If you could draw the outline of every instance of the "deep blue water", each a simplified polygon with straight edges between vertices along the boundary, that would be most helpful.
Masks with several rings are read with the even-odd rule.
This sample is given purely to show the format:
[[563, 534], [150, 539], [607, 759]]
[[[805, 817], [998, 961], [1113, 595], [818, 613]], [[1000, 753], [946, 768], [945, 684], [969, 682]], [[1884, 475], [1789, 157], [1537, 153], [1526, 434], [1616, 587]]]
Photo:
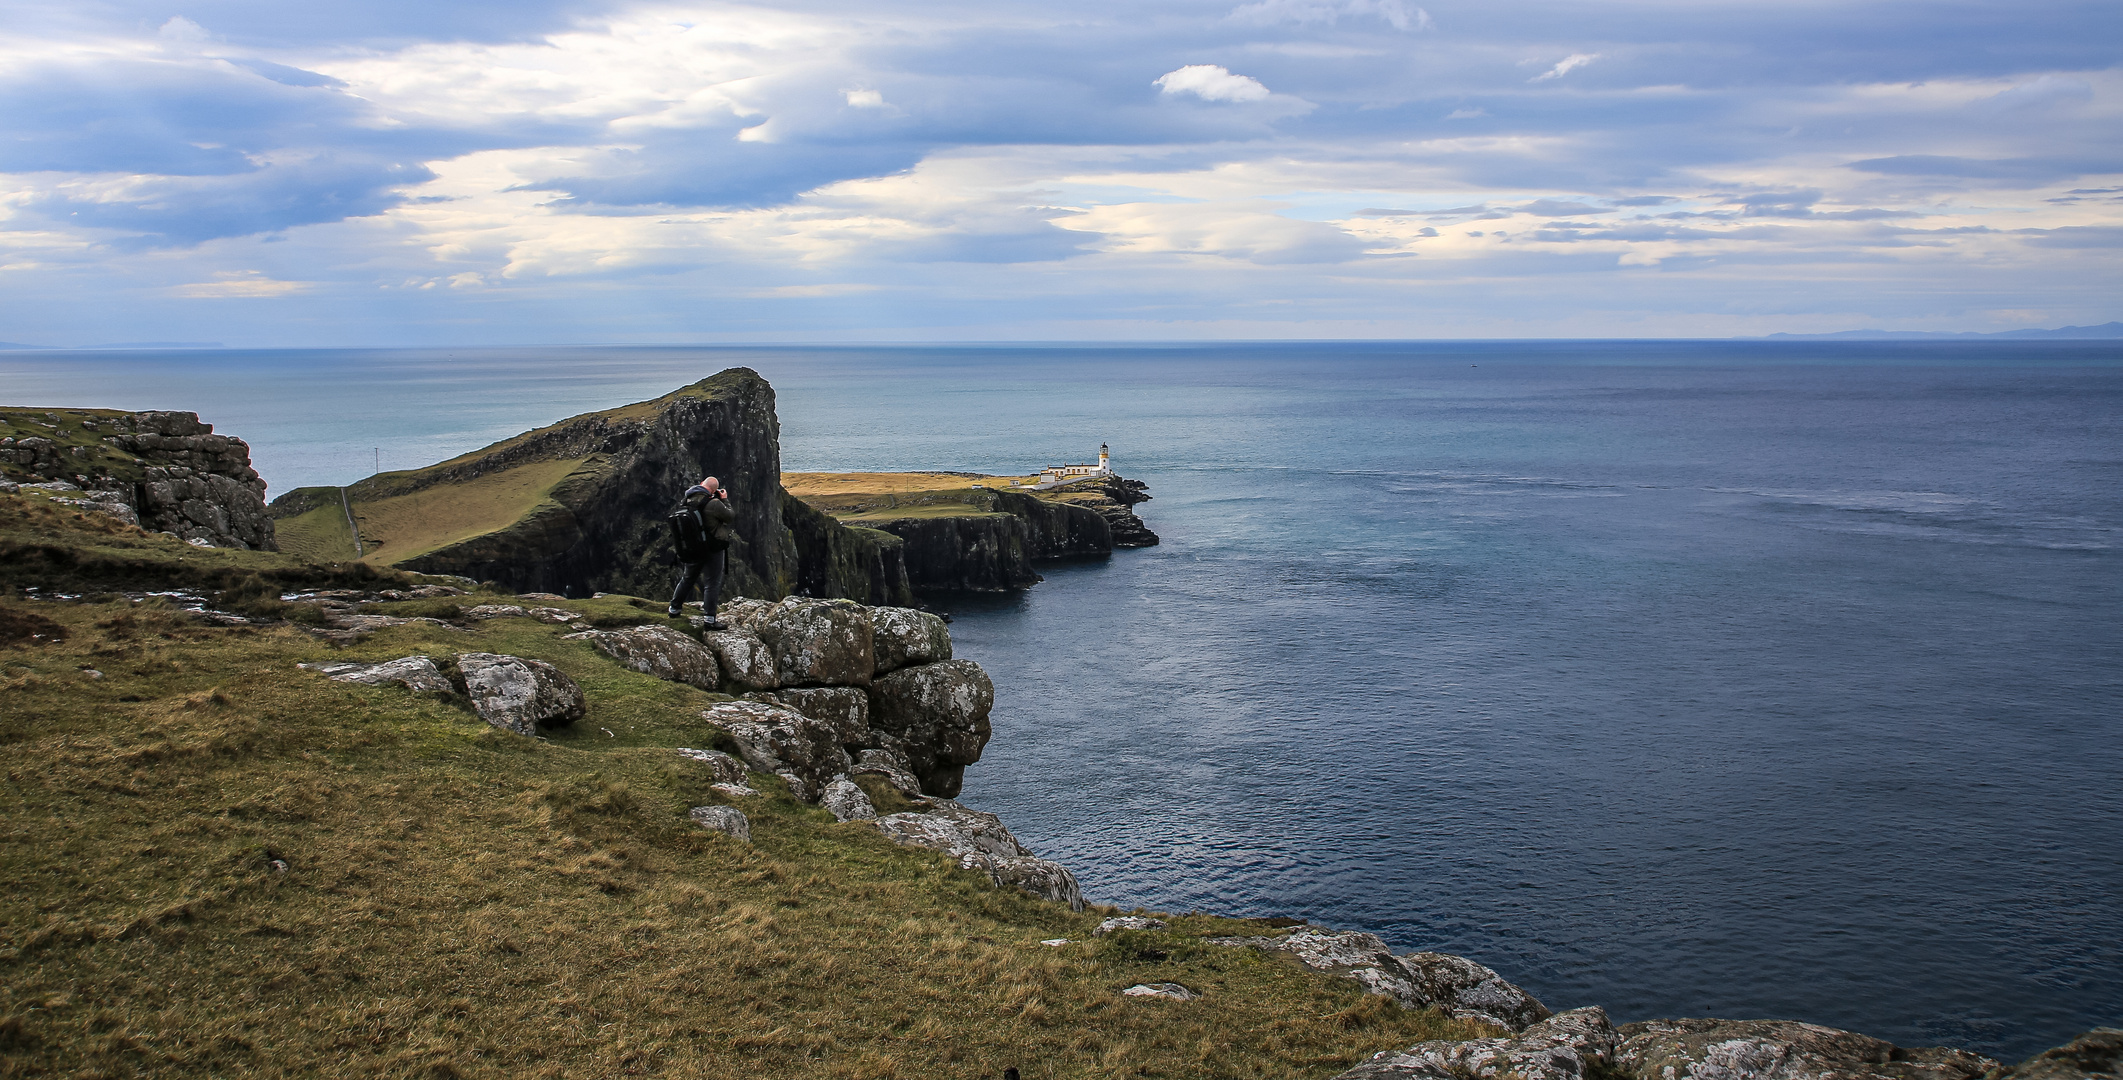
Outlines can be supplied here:
[[1047, 570], [1048, 581], [1018, 598], [950, 598], [956, 643], [997, 680], [996, 733], [964, 796], [1073, 869], [1094, 898], [1132, 906], [1300, 916], [1480, 959], [1558, 1007], [1601, 1003], [1619, 1020], [1682, 1015], [1802, 1018], [1913, 1044], [1950, 1043], [2015, 1058], [2123, 1016], [2123, 353], [2116, 343], [1664, 343], [1085, 348], [602, 349], [0, 355], [0, 401], [193, 409], [245, 439], [275, 490], [365, 475], [378, 446], [386, 468], [420, 465], [567, 415], [655, 395], [734, 363], [756, 367], [778, 387], [788, 468], [1025, 470], [1113, 445], [1117, 467], [1157, 495], [1140, 509], [1164, 545]]

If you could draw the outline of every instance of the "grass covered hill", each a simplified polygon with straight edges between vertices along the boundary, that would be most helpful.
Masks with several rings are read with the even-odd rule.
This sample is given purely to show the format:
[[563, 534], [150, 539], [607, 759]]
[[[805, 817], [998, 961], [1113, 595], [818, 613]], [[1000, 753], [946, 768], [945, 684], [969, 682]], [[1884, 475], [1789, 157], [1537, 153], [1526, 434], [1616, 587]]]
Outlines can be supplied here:
[[[0, 495], [0, 746], [8, 776], [0, 804], [0, 1076], [993, 1077], [1012, 1065], [1026, 1077], [1326, 1077], [1382, 1049], [1482, 1030], [1428, 1010], [1407, 1010], [1275, 954], [1206, 945], [1204, 934], [1267, 934], [1263, 924], [1195, 915], [1174, 919], [1168, 930], [1092, 937], [1098, 916], [996, 887], [939, 853], [893, 845], [866, 822], [841, 823], [757, 773], [758, 797], [728, 797], [674, 748], [715, 742], [699, 711], [720, 696], [635, 673], [533, 618], [456, 619], [458, 600], [385, 601], [363, 609], [439, 619], [330, 638], [305, 627], [302, 590], [417, 585], [421, 579], [370, 564], [198, 548], [22, 495]], [[586, 691], [587, 716], [540, 739], [513, 735], [478, 720], [459, 697], [329, 681], [297, 664], [490, 651], [550, 661]], [[591, 623], [663, 622], [620, 596], [560, 603]], [[690, 807], [735, 803], [753, 822], [750, 844], [693, 825]], [[1171, 980], [1205, 991], [1191, 1003], [1123, 998], [1122, 987]], [[255, 618], [238, 626], [145, 591], [187, 591]]]

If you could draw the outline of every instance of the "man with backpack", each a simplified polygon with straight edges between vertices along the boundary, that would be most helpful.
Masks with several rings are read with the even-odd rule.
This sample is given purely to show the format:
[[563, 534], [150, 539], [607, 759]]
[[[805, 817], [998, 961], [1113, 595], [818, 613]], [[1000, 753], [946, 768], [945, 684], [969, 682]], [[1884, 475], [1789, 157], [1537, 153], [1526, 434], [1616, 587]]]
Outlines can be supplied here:
[[687, 567], [668, 606], [668, 614], [674, 618], [682, 615], [682, 608], [697, 582], [701, 585], [707, 629], [722, 629], [716, 618], [720, 589], [726, 566], [726, 550], [735, 535], [732, 525], [735, 516], [726, 489], [722, 489], [717, 478], [709, 476], [684, 492], [678, 504], [668, 516], [677, 556]]

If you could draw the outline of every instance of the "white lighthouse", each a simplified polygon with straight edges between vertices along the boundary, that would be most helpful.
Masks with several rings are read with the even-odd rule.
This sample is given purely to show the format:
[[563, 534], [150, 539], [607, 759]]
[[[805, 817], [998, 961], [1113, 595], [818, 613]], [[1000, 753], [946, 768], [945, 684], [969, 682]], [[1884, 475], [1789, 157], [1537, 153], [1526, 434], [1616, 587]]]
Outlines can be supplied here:
[[1099, 450], [1098, 461], [1098, 471], [1100, 475], [1111, 475], [1109, 448], [1106, 444], [1102, 443]]

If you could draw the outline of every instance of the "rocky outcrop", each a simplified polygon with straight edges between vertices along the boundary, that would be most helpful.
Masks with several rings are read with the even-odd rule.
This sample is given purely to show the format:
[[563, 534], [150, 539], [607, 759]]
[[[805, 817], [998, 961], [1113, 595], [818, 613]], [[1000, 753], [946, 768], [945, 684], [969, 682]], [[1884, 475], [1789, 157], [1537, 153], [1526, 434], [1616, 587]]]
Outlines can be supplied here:
[[1384, 1051], [1334, 1080], [1474, 1080], [1478, 1078], [1511, 1078], [1515, 1080], [1585, 1080], [1610, 1062], [1618, 1038], [1605, 1013], [1595, 1006], [1562, 1012], [1527, 1028], [1516, 1037], [1419, 1043], [1403, 1051]]
[[216, 433], [194, 413], [169, 411], [127, 413], [104, 410], [70, 410], [40, 413], [10, 410], [0, 417], [10, 432], [43, 428], [42, 434], [0, 436], [0, 470], [17, 483], [63, 485], [80, 495], [59, 494], [62, 501], [207, 546], [277, 551], [264, 497], [267, 484], [251, 466], [248, 446], [242, 440]]
[[1983, 1080], [2084, 1080], [2123, 1078], [2123, 1029], [2097, 1028], [2062, 1046], [2051, 1049], [2010, 1067], [2000, 1065], [1988, 1071]]
[[537, 735], [540, 728], [565, 727], [585, 715], [585, 698], [578, 684], [556, 668], [544, 661], [487, 653], [468, 653], [457, 656], [457, 666], [476, 714], [491, 725], [522, 735]]
[[1531, 995], [1484, 966], [1465, 958], [1432, 952], [1416, 952], [1397, 957], [1380, 937], [1369, 933], [1304, 926], [1282, 937], [1213, 938], [1214, 944], [1260, 948], [1288, 953], [1313, 970], [1342, 975], [1363, 985], [1368, 992], [1388, 996], [1408, 1008], [1437, 1007], [1460, 1019], [1469, 1019], [1516, 1031], [1549, 1018], [1551, 1012]]
[[335, 681], [375, 685], [398, 685], [417, 692], [451, 694], [455, 688], [430, 657], [417, 655], [375, 664], [350, 663], [298, 664], [301, 668], [318, 671]]
[[965, 767], [978, 760], [992, 732], [989, 715], [994, 699], [993, 685], [983, 669], [972, 661], [954, 659], [903, 668], [876, 679], [870, 687], [872, 725], [904, 746], [913, 771], [921, 780], [925, 791], [948, 797], [959, 792]]
[[1143, 482], [1114, 475], [1108, 475], [1079, 481], [1053, 489], [1047, 497], [1091, 509], [1106, 519], [1115, 549], [1139, 548], [1157, 545], [1161, 540], [1134, 511], [1133, 507], [1152, 498]]
[[729, 734], [735, 741], [746, 764], [758, 771], [779, 776], [789, 783], [793, 795], [806, 802], [816, 802], [830, 781], [847, 773], [852, 763], [833, 726], [785, 707], [758, 701], [739, 701], [714, 704], [702, 712], [702, 719]]
[[957, 858], [961, 868], [985, 873], [996, 886], [1016, 888], [1033, 895], [1068, 904], [1072, 911], [1083, 911], [1084, 901], [1074, 875], [1057, 863], [1036, 857], [1014, 837], [995, 815], [979, 812], [949, 800], [934, 800], [926, 812], [897, 813], [876, 819], [879, 831], [899, 843], [945, 852]]
[[904, 667], [952, 659], [951, 643], [947, 625], [938, 616], [908, 608], [878, 607], [870, 610], [876, 675], [883, 675]]
[[616, 630], [592, 630], [566, 635], [568, 640], [584, 640], [606, 655], [637, 671], [669, 681], [680, 682], [713, 692], [722, 685], [721, 666], [715, 653], [690, 637], [662, 626], [639, 626]]
[[690, 819], [705, 829], [723, 833], [748, 844], [752, 840], [748, 817], [734, 807], [714, 805], [693, 808], [690, 812]]
[[1977, 1054], [1945, 1048], [1902, 1048], [1883, 1040], [1813, 1024], [1774, 1020], [1681, 1019], [1648, 1021], [1621, 1026], [1612, 1062], [1619, 1071], [1650, 1080], [1972, 1080], [2000, 1064]]
[[753, 623], [753, 631], [768, 647], [775, 659], [777, 685], [788, 687], [833, 685], [868, 686], [875, 669], [870, 611], [847, 600], [801, 600], [793, 598], [776, 605]]
[[904, 541], [892, 534], [871, 528], [844, 525], [784, 491], [781, 496], [783, 521], [795, 543], [798, 557], [797, 593], [817, 597], [844, 597], [875, 605], [906, 604], [913, 599], [906, 566]]

